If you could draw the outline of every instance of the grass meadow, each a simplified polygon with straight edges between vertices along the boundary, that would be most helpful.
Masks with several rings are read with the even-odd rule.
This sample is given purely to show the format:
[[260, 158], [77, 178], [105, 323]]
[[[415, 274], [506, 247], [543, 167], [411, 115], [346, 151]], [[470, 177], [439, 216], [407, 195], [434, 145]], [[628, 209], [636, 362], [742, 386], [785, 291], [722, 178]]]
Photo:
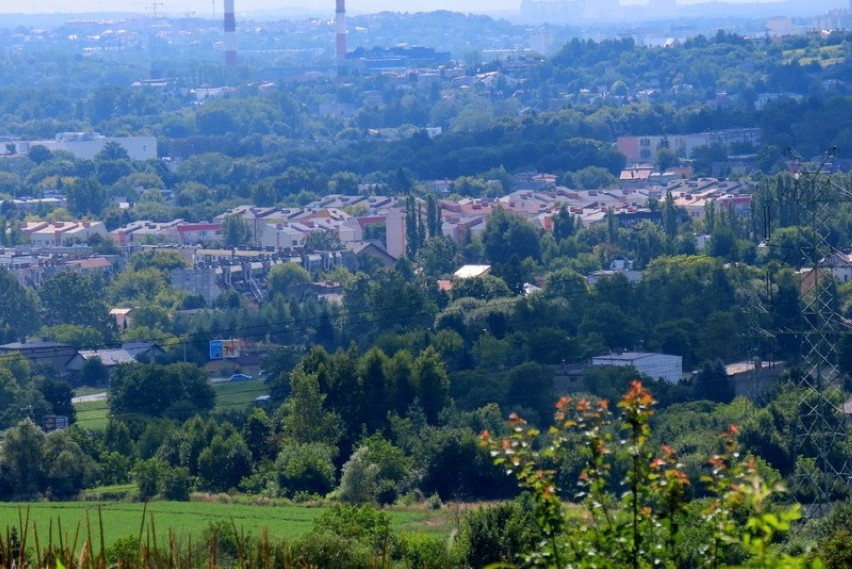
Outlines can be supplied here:
[[[94, 543], [100, 543], [100, 519], [102, 519], [104, 531], [103, 540], [107, 548], [120, 538], [142, 536], [145, 541], [149, 532], [156, 533], [158, 541], [165, 544], [171, 531], [180, 541], [196, 543], [203, 539], [204, 530], [211, 524], [220, 522], [233, 523], [240, 532], [260, 536], [265, 528], [272, 540], [298, 538], [311, 530], [314, 521], [326, 508], [295, 505], [252, 505], [209, 502], [163, 502], [148, 502], [147, 508], [141, 503], [110, 502], [0, 503], [0, 528], [21, 527], [29, 517], [28, 527], [45, 543], [52, 537], [53, 544], [57, 542], [60, 528], [66, 545], [81, 544], [89, 536]], [[437, 535], [449, 535], [452, 524], [451, 511], [411, 510], [389, 510], [393, 528], [401, 533]]]
[[[239, 531], [259, 537], [265, 529], [272, 540], [298, 538], [311, 530], [315, 518], [325, 511], [324, 507], [292, 504], [260, 505], [232, 503], [227, 496], [196, 495], [191, 502], [154, 501], [145, 504], [114, 500], [133, 491], [135, 486], [131, 484], [85, 491], [79, 502], [0, 503], [0, 531], [15, 526], [21, 527], [28, 516], [30, 532], [34, 529], [45, 543], [52, 537], [56, 543], [60, 528], [64, 539], [80, 544], [89, 536], [94, 543], [100, 543], [101, 519], [104, 530], [103, 540], [107, 548], [120, 538], [143, 536], [144, 541], [151, 531], [165, 544], [170, 532], [178, 539], [185, 542], [191, 538], [193, 543], [203, 539], [204, 530], [213, 523], [233, 523]], [[449, 506], [437, 511], [423, 506], [388, 510], [394, 530], [407, 534], [448, 536], [458, 522], [459, 512]], [[267, 386], [260, 380], [218, 383], [212, 386], [216, 392], [216, 410], [242, 409], [254, 403], [256, 397], [268, 393]], [[75, 404], [78, 424], [85, 428], [97, 430], [106, 428], [108, 403], [103, 400]]]

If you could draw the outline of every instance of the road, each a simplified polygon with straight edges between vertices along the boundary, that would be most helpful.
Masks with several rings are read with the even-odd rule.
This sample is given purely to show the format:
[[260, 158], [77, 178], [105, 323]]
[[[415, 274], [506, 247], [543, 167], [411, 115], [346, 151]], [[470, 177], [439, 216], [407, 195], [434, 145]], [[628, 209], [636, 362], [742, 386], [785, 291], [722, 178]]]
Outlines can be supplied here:
[[72, 398], [72, 404], [83, 403], [88, 402], [101, 401], [106, 400], [108, 396], [107, 391], [98, 393], [77, 397]]

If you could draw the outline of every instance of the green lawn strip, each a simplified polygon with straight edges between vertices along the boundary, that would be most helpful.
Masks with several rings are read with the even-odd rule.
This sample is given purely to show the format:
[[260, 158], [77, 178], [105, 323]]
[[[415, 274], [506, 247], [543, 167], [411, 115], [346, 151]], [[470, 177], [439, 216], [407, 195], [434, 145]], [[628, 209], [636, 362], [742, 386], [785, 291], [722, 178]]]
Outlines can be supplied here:
[[[209, 524], [217, 522], [234, 523], [239, 530], [259, 537], [265, 527], [271, 539], [295, 539], [311, 530], [314, 519], [326, 509], [317, 507], [287, 506], [261, 506], [192, 502], [150, 502], [147, 509], [143, 539], [147, 539], [152, 522], [159, 542], [164, 543], [170, 531], [182, 542], [186, 543], [191, 535], [193, 541], [199, 540]], [[58, 525], [61, 520], [63, 534], [72, 540], [79, 524], [80, 531], [79, 544], [85, 539], [87, 525], [91, 526], [93, 542], [100, 541], [98, 505], [104, 526], [104, 540], [108, 547], [118, 539], [127, 536], [138, 536], [142, 522], [143, 503], [108, 502], [97, 504], [76, 502], [25, 504], [15, 503], [0, 503], [0, 531], [19, 524], [19, 518], [25, 518], [29, 507], [30, 529], [35, 524], [42, 542], [46, 541], [51, 522], [54, 540], [58, 539]], [[437, 534], [434, 523], [422, 523], [431, 513], [399, 512], [389, 511], [394, 529], [404, 533]]]
[[263, 395], [268, 393], [268, 388], [262, 380], [250, 380], [252, 381], [219, 383], [212, 385], [216, 394], [216, 410], [223, 410], [234, 409], [241, 410], [255, 402], [256, 397]]
[[100, 401], [93, 401], [73, 404], [77, 413], [77, 424], [82, 427], [93, 430], [104, 430], [107, 425], [107, 418], [108, 404], [105, 399]]

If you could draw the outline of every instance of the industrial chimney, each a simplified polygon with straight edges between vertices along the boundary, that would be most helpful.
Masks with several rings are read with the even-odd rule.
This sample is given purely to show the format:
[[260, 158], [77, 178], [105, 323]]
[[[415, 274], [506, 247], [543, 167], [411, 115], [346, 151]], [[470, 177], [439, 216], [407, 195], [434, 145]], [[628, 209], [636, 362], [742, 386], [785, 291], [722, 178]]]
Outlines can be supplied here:
[[341, 62], [345, 59], [347, 49], [346, 36], [347, 35], [345, 17], [345, 0], [336, 0], [336, 56], [338, 61]]
[[235, 35], [236, 29], [236, 23], [234, 7], [234, 0], [224, 0], [224, 35], [225, 57], [225, 64], [228, 66], [235, 66], [237, 62], [236, 41]]

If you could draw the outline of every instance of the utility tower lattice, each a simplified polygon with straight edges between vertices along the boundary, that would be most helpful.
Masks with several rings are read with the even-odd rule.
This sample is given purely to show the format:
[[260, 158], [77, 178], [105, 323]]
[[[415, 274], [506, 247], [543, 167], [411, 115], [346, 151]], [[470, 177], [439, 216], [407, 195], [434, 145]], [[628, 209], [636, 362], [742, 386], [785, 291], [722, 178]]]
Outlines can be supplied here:
[[799, 465], [796, 470], [794, 491], [801, 496], [813, 496], [808, 515], [820, 516], [828, 511], [832, 500], [844, 493], [852, 478], [852, 466], [841, 449], [848, 435], [843, 413], [843, 391], [837, 365], [837, 342], [846, 325], [839, 311], [834, 274], [836, 255], [830, 241], [830, 221], [833, 212], [841, 200], [847, 199], [832, 182], [825, 170], [835, 154], [830, 151], [819, 165], [802, 164], [797, 173], [796, 189], [798, 198], [801, 253], [804, 265], [812, 269], [803, 272], [800, 286], [801, 304], [801, 376], [799, 382], [801, 396], [798, 407], [795, 441], [795, 452]]

